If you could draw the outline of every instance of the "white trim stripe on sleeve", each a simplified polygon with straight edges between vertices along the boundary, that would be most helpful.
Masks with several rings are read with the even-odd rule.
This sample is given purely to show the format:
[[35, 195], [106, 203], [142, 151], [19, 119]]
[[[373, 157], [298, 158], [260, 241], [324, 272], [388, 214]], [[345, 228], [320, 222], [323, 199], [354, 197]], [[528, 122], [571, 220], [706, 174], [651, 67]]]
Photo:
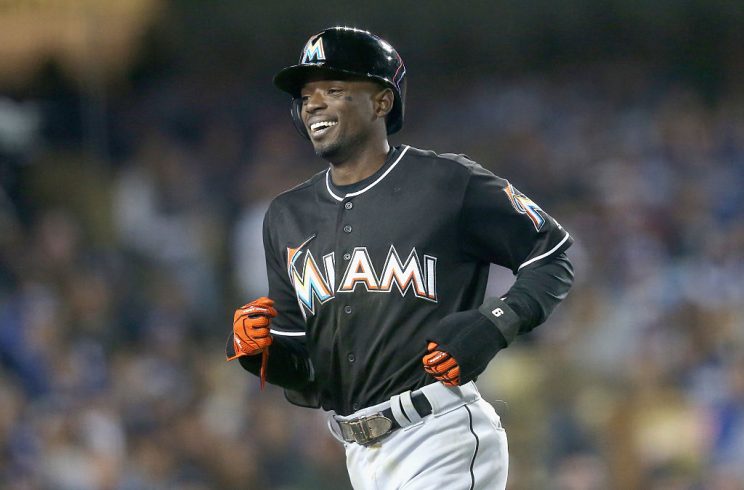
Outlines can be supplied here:
[[555, 246], [550, 250], [525, 262], [519, 266], [518, 271], [527, 265], [546, 257], [550, 255], [560, 248], [563, 244], [563, 243], [567, 241], [569, 237], [569, 233], [567, 231], [566, 234], [562, 240]]
[[281, 331], [273, 329], [270, 329], [270, 333], [275, 335], [284, 336], [304, 336], [307, 334], [304, 332], [297, 332]]

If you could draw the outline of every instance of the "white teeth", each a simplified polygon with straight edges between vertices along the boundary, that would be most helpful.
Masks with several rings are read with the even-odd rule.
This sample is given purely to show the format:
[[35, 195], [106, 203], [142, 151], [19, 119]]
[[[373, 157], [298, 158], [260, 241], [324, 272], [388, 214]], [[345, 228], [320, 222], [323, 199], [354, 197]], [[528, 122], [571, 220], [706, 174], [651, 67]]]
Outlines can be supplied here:
[[310, 127], [312, 131], [317, 131], [323, 128], [326, 128], [334, 126], [338, 124], [337, 122], [327, 121], [320, 121], [322, 122], [317, 122], [313, 123]]

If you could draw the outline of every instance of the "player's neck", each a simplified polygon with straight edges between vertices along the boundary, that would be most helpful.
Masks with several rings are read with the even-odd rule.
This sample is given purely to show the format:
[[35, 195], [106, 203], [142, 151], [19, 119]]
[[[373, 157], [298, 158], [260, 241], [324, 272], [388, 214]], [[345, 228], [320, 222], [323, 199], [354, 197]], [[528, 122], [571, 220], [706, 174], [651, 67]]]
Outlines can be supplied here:
[[350, 155], [342, 161], [330, 162], [331, 176], [333, 184], [341, 186], [354, 184], [361, 181], [369, 177], [379, 170], [384, 164], [390, 149], [387, 139], [383, 139], [378, 145], [367, 145], [359, 151], [354, 154]]

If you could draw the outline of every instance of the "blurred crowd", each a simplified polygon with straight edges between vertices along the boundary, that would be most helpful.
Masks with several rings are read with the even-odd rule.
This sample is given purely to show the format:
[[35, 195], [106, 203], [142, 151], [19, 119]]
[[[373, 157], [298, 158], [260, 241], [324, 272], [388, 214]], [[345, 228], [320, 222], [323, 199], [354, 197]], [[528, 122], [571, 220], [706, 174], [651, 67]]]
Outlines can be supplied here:
[[[224, 489], [329, 490], [350, 488], [340, 445], [327, 433], [324, 413], [291, 406], [275, 386], [259, 391], [257, 379], [223, 359], [233, 308], [267, 291], [260, 228], [269, 199], [325, 167], [289, 124], [288, 107], [269, 106], [240, 85], [216, 86], [199, 81], [157, 84], [112, 102], [105, 155], [65, 144], [64, 106], [44, 100], [0, 101], [0, 229], [0, 487], [10, 489]], [[579, 71], [433, 86], [412, 79], [408, 123], [394, 141], [443, 152], [463, 152], [508, 180], [552, 214], [577, 240], [569, 253], [578, 274], [572, 292], [547, 323], [499, 354], [478, 382], [483, 395], [496, 406], [511, 440], [510, 489], [744, 489], [744, 92], [726, 89], [710, 97], [680, 82], [631, 66], [596, 66]], [[496, 295], [509, 288], [512, 273], [494, 269], [490, 289]]]

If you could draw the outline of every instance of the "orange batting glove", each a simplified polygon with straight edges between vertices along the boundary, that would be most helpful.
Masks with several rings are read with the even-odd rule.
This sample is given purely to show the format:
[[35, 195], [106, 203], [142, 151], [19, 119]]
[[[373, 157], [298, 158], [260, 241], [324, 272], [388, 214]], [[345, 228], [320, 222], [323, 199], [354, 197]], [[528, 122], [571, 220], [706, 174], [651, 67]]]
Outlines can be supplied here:
[[270, 331], [270, 325], [271, 319], [277, 316], [277, 312], [273, 307], [274, 301], [266, 297], [261, 297], [237, 309], [234, 314], [233, 329], [233, 339], [234, 355], [227, 358], [228, 362], [239, 357], [256, 355], [267, 351], [272, 342]]
[[424, 370], [446, 386], [454, 387], [460, 385], [460, 368], [456, 360], [449, 354], [438, 349], [438, 344], [434, 342], [429, 342], [427, 346], [427, 353], [423, 358]]

